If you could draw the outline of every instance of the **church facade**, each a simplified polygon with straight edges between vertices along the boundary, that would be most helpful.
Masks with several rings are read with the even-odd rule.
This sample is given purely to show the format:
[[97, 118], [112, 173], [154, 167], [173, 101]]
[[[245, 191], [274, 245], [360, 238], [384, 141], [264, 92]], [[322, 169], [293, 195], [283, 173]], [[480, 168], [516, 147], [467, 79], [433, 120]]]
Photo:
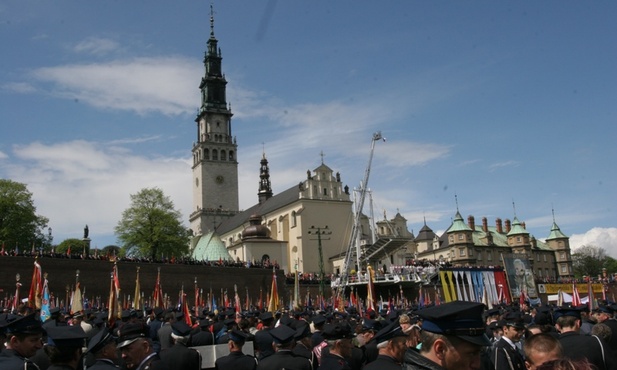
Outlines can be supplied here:
[[[299, 183], [277, 194], [272, 193], [268, 161], [264, 152], [260, 162], [256, 204], [245, 210], [239, 210], [238, 164], [237, 159], [238, 145], [232, 134], [232, 113], [226, 98], [226, 80], [222, 70], [222, 55], [214, 34], [214, 21], [211, 16], [211, 28], [204, 60], [205, 73], [200, 82], [201, 104], [196, 119], [196, 140], [192, 145], [193, 165], [193, 208], [189, 218], [191, 228], [195, 236], [192, 242], [193, 257], [199, 259], [207, 258], [232, 261], [276, 263], [288, 273], [296, 270], [301, 272], [335, 274], [341, 272], [350, 241], [354, 219], [354, 210], [348, 187], [342, 183], [340, 173], [336, 173], [323, 162], [303, 175], [299, 173]], [[361, 225], [361, 253], [363, 261], [367, 261], [377, 269], [387, 270], [390, 266], [405, 265], [415, 259], [440, 260], [463, 266], [479, 266], [502, 265], [501, 256], [507, 254], [525, 255], [537, 278], [567, 278], [573, 276], [569, 240], [555, 223], [545, 241], [537, 240], [526, 231], [525, 225], [515, 217], [513, 223], [506, 219], [505, 228], [497, 218], [495, 226], [489, 226], [485, 217], [479, 226], [471, 215], [465, 223], [458, 210], [449, 230], [438, 236], [425, 224], [416, 237], [407, 229], [407, 220], [398, 212], [394, 218], [374, 222], [363, 215]]]

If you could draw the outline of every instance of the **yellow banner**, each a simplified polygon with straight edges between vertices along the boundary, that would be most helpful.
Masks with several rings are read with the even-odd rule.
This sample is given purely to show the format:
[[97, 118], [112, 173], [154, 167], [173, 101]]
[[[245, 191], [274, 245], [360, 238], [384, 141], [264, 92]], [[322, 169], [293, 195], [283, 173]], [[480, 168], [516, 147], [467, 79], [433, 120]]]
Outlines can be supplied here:
[[[564, 292], [571, 294], [573, 293], [573, 284], [538, 284], [538, 289], [540, 293], [551, 294], [557, 294], [560, 288]], [[577, 284], [577, 289], [580, 294], [584, 294], [588, 293], [588, 285], [584, 283], [582, 284]], [[594, 293], [602, 293], [603, 289], [603, 284], [597, 283], [592, 285], [592, 289]]]

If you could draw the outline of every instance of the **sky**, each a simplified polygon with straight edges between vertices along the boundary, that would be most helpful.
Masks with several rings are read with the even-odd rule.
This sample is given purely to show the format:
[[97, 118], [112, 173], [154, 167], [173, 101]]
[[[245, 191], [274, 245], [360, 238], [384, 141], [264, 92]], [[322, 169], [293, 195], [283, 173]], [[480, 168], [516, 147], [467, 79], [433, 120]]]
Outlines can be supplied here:
[[[617, 2], [552, 1], [535, 2], [453, 1], [256, 1], [227, 0], [214, 3], [214, 33], [220, 44], [232, 113], [232, 132], [238, 143], [240, 207], [245, 210], [257, 202], [260, 160], [264, 151], [269, 161], [272, 186], [275, 195], [298, 183], [324, 160], [352, 189], [359, 187], [368, 163], [372, 134], [380, 130], [387, 141], [376, 143], [369, 182], [376, 219], [402, 214], [416, 234], [425, 223], [439, 234], [448, 228], [458, 208], [465, 219], [472, 214], [478, 224], [483, 216], [494, 226], [496, 218], [524, 220], [529, 232], [540, 240], [549, 235], [553, 219], [570, 239], [571, 246], [596, 245], [617, 258], [617, 144]], [[0, 41], [4, 46], [0, 66], [0, 177], [26, 183], [39, 213], [49, 218], [55, 244], [67, 238], [81, 238], [87, 223], [94, 248], [118, 243], [113, 231], [134, 194], [145, 188], [160, 187], [182, 213], [186, 227], [192, 207], [191, 147], [196, 138], [195, 118], [200, 102], [199, 82], [204, 73], [203, 59], [210, 30], [210, 1], [21, 1], [11, 0], [0, 3]]]

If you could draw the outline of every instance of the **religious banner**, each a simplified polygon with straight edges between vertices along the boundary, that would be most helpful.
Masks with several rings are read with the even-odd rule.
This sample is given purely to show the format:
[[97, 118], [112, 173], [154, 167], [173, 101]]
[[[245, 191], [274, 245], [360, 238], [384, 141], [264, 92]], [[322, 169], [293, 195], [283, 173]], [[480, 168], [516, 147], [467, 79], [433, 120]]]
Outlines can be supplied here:
[[510, 291], [512, 299], [519, 298], [522, 292], [526, 297], [537, 298], [537, 292], [533, 273], [529, 265], [529, 261], [526, 255], [510, 254], [512, 255], [503, 255], [503, 259], [505, 268]]
[[[560, 290], [569, 294], [573, 294], [573, 287], [571, 283], [566, 283], [562, 284], [538, 284], [539, 293], [552, 294], [558, 294]], [[594, 283], [590, 285], [594, 293], [602, 293], [604, 289], [603, 284], [599, 283]]]

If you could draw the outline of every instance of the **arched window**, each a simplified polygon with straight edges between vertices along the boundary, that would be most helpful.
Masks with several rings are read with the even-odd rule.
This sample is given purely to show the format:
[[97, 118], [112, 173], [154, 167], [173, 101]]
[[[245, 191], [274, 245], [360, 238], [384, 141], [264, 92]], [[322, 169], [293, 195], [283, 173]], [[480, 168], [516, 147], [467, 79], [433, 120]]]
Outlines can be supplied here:
[[218, 160], [218, 151], [214, 149], [213, 151], [212, 149], [212, 160]]
[[204, 149], [204, 158], [205, 160], [209, 160], [210, 158], [209, 149]]
[[225, 150], [221, 150], [220, 155], [221, 160], [224, 161], [226, 160], [226, 154]]
[[291, 227], [295, 227], [297, 226], [297, 222], [296, 213], [295, 211], [292, 211], [291, 216]]
[[234, 153], [233, 151], [229, 151], [229, 160], [232, 161], [234, 160]]

